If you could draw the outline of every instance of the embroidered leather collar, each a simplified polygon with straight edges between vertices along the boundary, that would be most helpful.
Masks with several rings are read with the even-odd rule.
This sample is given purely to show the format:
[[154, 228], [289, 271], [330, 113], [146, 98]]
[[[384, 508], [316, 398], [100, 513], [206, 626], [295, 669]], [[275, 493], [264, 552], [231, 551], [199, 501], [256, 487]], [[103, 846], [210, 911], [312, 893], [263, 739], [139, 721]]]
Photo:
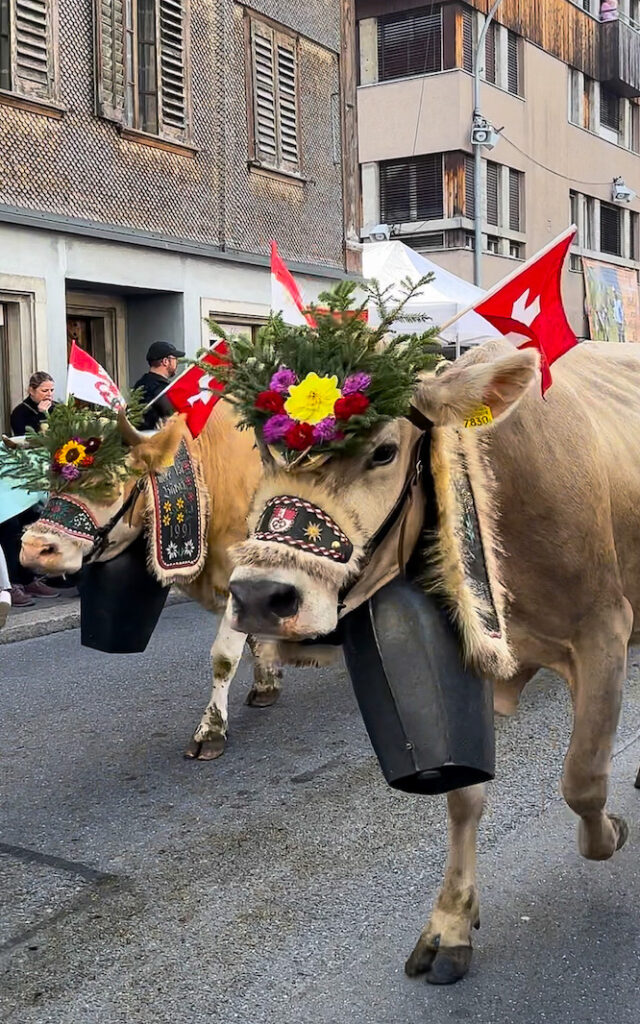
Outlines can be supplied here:
[[254, 539], [274, 542], [291, 546], [315, 555], [327, 557], [344, 564], [348, 562], [353, 552], [353, 545], [332, 518], [320, 508], [295, 496], [280, 495], [273, 498], [266, 504], [254, 533]]
[[100, 534], [100, 527], [88, 508], [76, 498], [70, 496], [54, 495], [49, 498], [39, 522], [43, 524], [49, 524], [70, 536], [89, 541], [96, 541]]

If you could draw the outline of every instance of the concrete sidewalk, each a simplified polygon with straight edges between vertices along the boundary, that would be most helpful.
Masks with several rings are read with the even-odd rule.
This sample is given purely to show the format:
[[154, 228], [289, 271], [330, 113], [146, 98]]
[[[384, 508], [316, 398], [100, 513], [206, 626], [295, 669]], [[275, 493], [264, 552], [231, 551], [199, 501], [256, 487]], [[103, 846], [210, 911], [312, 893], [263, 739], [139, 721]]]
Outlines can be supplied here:
[[[36, 599], [35, 606], [24, 608], [12, 608], [5, 626], [0, 632], [0, 645], [16, 642], [80, 627], [80, 601], [75, 588], [69, 591], [61, 590], [59, 598]], [[168, 595], [166, 607], [188, 601], [187, 597], [173, 588]]]

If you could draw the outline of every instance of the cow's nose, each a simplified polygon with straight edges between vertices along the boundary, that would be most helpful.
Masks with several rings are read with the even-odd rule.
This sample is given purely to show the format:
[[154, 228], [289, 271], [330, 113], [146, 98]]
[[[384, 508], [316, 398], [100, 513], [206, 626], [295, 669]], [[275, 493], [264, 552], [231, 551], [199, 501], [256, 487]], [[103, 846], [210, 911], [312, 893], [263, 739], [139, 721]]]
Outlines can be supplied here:
[[23, 564], [38, 563], [41, 559], [54, 557], [60, 554], [57, 544], [53, 541], [49, 540], [29, 540], [23, 537], [22, 542], [20, 556], [20, 560]]
[[282, 620], [292, 617], [297, 613], [300, 603], [300, 594], [295, 586], [280, 582], [268, 580], [236, 580], [229, 585], [233, 601], [233, 609], [239, 626], [248, 632], [268, 632], [279, 625]]

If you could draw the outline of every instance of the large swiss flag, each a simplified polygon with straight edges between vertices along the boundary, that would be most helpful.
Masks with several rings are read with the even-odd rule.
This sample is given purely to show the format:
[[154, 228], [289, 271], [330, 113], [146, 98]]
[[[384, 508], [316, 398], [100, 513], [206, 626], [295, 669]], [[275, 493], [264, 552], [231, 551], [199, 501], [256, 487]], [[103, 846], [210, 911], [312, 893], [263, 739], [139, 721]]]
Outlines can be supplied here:
[[472, 308], [503, 334], [515, 334], [528, 340], [513, 342], [518, 348], [535, 347], [541, 353], [542, 394], [552, 383], [550, 365], [577, 343], [577, 339], [567, 320], [562, 298], [561, 279], [565, 258], [578, 229], [572, 226], [523, 265], [519, 270], [500, 283]]
[[[174, 381], [164, 393], [176, 410], [186, 415], [186, 422], [194, 439], [201, 433], [214, 407], [220, 399], [224, 385], [208, 374], [199, 366], [193, 366]], [[223, 339], [213, 344], [208, 353], [200, 359], [201, 363], [217, 366], [225, 363], [228, 347]]]

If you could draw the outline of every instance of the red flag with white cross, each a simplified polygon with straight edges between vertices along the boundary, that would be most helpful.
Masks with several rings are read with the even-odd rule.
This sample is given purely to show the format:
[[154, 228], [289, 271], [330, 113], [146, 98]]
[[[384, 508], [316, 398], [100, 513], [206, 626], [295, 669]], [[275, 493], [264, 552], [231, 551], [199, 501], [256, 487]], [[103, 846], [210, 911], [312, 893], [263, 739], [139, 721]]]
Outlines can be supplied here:
[[477, 304], [472, 307], [473, 311], [483, 317], [503, 334], [516, 334], [527, 340], [514, 339], [514, 345], [519, 348], [534, 347], [541, 353], [542, 395], [552, 383], [550, 366], [578, 342], [567, 320], [562, 298], [561, 280], [564, 261], [577, 231], [576, 227], [572, 226], [527, 262], [517, 271], [495, 287]]
[[[201, 433], [210, 415], [220, 398], [224, 385], [211, 376], [200, 366], [193, 366], [178, 378], [163, 392], [177, 411], [186, 415], [186, 422], [194, 439]], [[223, 364], [228, 351], [226, 342], [221, 340], [214, 344], [206, 355], [201, 358], [200, 363], [216, 366]]]

